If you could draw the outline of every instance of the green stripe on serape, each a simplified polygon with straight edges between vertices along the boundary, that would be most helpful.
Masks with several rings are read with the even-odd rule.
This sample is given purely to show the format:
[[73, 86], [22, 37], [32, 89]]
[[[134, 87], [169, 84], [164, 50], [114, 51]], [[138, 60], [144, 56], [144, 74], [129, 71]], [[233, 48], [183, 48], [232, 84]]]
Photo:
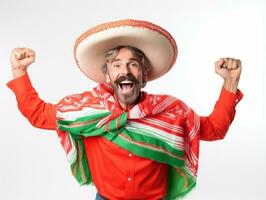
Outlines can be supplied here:
[[163, 141], [166, 144], [171, 148], [173, 149], [173, 150], [177, 148], [177, 141], [173, 141], [168, 138], [168, 137], [163, 134], [158, 134], [158, 132], [156, 131], [145, 128], [141, 127], [143, 128], [137, 128], [136, 125], [132, 126], [131, 124], [127, 124], [126, 129], [126, 130], [131, 131], [135, 133], [139, 133], [138, 134], [146, 136], [155, 138], [161, 140], [159, 141]]
[[94, 136], [100, 135], [106, 132], [104, 127], [97, 128], [96, 126], [98, 122], [97, 122], [95, 123], [94, 123], [82, 126], [76, 127], [71, 127], [59, 125], [59, 128], [60, 130], [69, 132], [74, 138], [78, 137], [79, 138], [83, 136], [83, 137]]
[[78, 139], [74, 140], [75, 144], [75, 146], [78, 152], [77, 154], [77, 158], [74, 163], [71, 164], [71, 169], [72, 173], [78, 182], [82, 185], [86, 184], [90, 184], [92, 182], [91, 178], [91, 174], [89, 168], [88, 162], [86, 154], [83, 140], [76, 140]]
[[133, 128], [127, 128], [127, 126], [123, 132], [123, 134], [135, 141], [139, 142], [143, 142], [149, 144], [159, 147], [161, 147], [171, 153], [179, 157], [183, 157], [184, 155], [184, 151], [179, 149], [176, 146], [175, 148], [171, 145], [168, 144], [167, 141], [161, 139], [153, 135], [152, 131], [142, 130], [137, 128], [131, 129]]
[[124, 127], [126, 123], [127, 119], [127, 113], [125, 112], [123, 113], [117, 117], [110, 121], [109, 125], [109, 129], [110, 131], [119, 129], [120, 127]]
[[186, 172], [184, 168], [180, 168], [169, 167], [168, 176], [168, 182], [167, 193], [165, 199], [167, 200], [178, 199], [185, 196], [187, 194], [196, 186], [196, 180], [191, 175]]
[[[171, 156], [159, 151], [153, 150], [150, 148], [143, 145], [139, 143], [138, 142], [134, 143], [127, 141], [127, 139], [120, 134], [114, 133], [108, 133], [103, 135], [106, 139], [111, 141], [121, 147], [139, 156], [151, 159], [156, 161], [166, 163], [175, 166], [183, 166], [184, 162], [182, 159], [178, 159], [172, 156]], [[113, 136], [115, 135], [116, 137]]]

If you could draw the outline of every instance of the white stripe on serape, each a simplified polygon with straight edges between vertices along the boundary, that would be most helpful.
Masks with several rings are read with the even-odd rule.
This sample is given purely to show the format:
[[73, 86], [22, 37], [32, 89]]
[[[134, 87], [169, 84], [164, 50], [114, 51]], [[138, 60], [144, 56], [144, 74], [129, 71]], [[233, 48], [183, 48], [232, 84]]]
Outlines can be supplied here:
[[71, 148], [69, 152], [67, 154], [67, 159], [70, 164], [74, 163], [76, 161], [77, 157], [77, 152], [76, 145], [75, 145], [73, 140], [70, 134], [71, 133], [66, 132], [65, 134], [67, 134], [67, 137], [65, 137], [64, 147], [67, 151], [69, 145], [71, 144]]
[[141, 114], [142, 114], [141, 109], [139, 105], [135, 105], [129, 112], [129, 118], [132, 119], [138, 119], [142, 117]]
[[161, 127], [165, 128], [172, 131], [183, 134], [184, 132], [183, 128], [180, 126], [171, 124], [161, 120], [155, 118], [149, 117], [151, 118], [144, 118], [140, 120], [145, 121], [151, 124], [158, 125]]
[[183, 150], [184, 148], [184, 138], [177, 136], [159, 129], [155, 128], [151, 126], [136, 122], [130, 121], [128, 121], [125, 128], [129, 130], [137, 133], [141, 135], [152, 137], [160, 139], [168, 144], [174, 148], [179, 150]]
[[194, 168], [187, 165], [185, 165], [186, 167], [182, 169], [184, 170], [189, 174], [193, 176], [193, 178], [195, 178], [196, 180], [197, 176], [197, 170]]
[[171, 104], [175, 101], [176, 101], [176, 98], [170, 96], [168, 97], [162, 102], [157, 106], [154, 108], [153, 113], [154, 114], [162, 113], [160, 112], [163, 111], [167, 106]]
[[57, 111], [57, 118], [67, 120], [73, 121], [77, 119], [82, 117], [89, 116], [102, 113], [109, 112], [107, 109], [101, 110], [103, 109], [96, 109], [89, 107], [84, 107], [82, 110], [74, 111], [63, 112]]
[[185, 146], [185, 153], [186, 151], [188, 161], [194, 166], [198, 164], [198, 159], [194, 153], [194, 152], [189, 149], [189, 145], [187, 143]]
[[200, 120], [197, 114], [196, 113], [192, 114], [195, 116], [193, 116], [194, 120], [194, 125], [192, 130], [188, 133], [188, 137], [189, 141], [192, 141], [197, 134], [200, 126]]

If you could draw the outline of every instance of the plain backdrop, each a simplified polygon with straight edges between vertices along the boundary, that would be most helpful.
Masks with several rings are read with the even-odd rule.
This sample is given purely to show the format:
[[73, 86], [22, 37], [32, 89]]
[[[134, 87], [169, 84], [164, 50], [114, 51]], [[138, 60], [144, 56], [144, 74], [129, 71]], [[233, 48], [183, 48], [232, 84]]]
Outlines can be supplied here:
[[222, 79], [214, 73], [214, 62], [221, 57], [236, 57], [242, 60], [243, 70], [239, 87], [245, 95], [242, 101], [238, 104], [236, 117], [224, 140], [213, 142], [201, 142], [199, 170], [197, 188], [185, 199], [202, 200], [266, 200], [265, 182], [266, 176], [266, 138], [265, 115], [266, 108], [265, 71], [265, 34], [265, 1], [253, 0], [248, 1], [242, 0], [204, 0], [200, 1], [184, 0], [141, 0], [137, 1], [123, 0], [106, 1], [102, 0], [47, 0], [43, 1], [31, 0], [0, 0], [0, 111], [1, 115], [0, 148], [0, 200], [44, 200], [48, 199], [81, 200], [94, 200], [96, 189], [91, 186], [80, 187], [72, 176], [66, 159], [55, 132], [33, 128], [18, 110], [14, 94], [6, 87], [6, 83], [12, 79], [9, 58], [12, 48], [17, 47], [28, 47], [36, 50], [36, 61], [28, 70], [33, 84], [41, 97], [48, 102], [56, 103], [64, 96], [89, 90], [96, 84], [86, 78], [75, 65], [73, 54], [73, 45], [77, 37], [85, 30], [100, 23], [127, 18], [146, 20], [162, 26], [170, 32], [176, 40], [179, 50], [178, 58], [174, 67], [164, 77], [148, 83], [145, 90], [151, 93], [174, 95], [185, 102], [200, 115], [209, 115], [218, 97], [222, 84]]

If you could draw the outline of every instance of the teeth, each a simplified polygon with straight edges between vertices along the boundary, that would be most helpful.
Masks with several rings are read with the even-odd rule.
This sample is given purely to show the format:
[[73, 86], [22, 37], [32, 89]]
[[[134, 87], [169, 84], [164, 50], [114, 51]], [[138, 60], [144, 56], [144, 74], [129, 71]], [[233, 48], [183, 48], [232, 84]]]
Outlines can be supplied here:
[[124, 81], [123, 81], [119, 84], [131, 84], [132, 82], [133, 81], [126, 80]]

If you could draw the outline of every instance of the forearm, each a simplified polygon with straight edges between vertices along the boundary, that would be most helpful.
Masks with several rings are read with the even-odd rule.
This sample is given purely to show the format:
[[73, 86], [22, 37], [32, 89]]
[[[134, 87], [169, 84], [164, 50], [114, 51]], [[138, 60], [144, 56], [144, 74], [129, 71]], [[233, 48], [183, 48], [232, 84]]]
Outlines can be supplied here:
[[201, 121], [200, 128], [200, 136], [201, 140], [209, 140], [207, 141], [223, 139], [228, 131], [229, 127], [233, 120], [235, 115], [235, 108], [237, 104], [241, 99], [243, 95], [238, 89], [235, 94], [224, 87], [222, 90], [219, 98], [215, 105], [214, 109], [210, 115], [205, 117], [201, 117], [200, 120]]

